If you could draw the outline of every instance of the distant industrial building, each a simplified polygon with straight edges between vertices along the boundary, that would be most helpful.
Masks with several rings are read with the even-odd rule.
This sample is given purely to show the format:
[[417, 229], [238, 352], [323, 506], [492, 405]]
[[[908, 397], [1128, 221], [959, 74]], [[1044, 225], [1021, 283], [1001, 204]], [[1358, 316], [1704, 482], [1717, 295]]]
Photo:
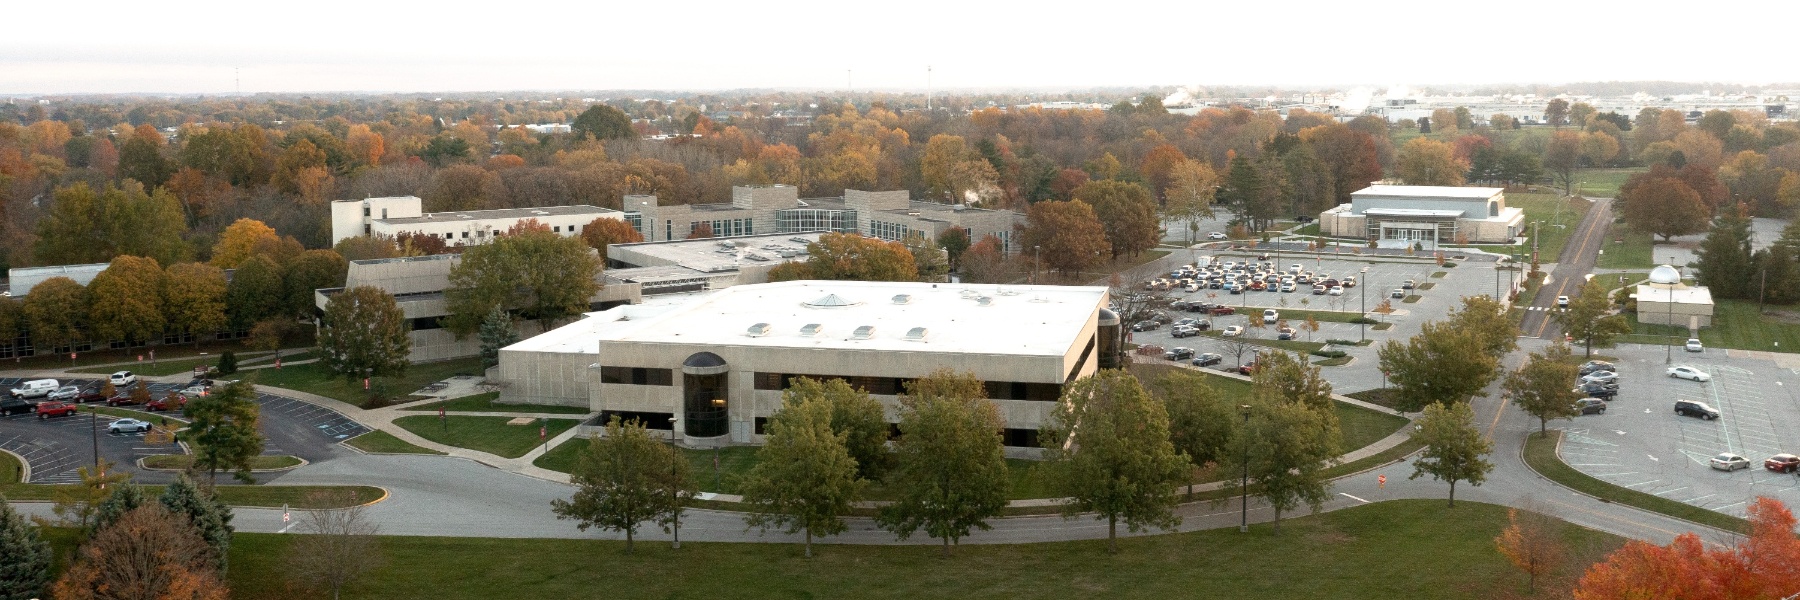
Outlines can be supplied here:
[[443, 238], [450, 247], [485, 243], [527, 219], [534, 219], [550, 228], [553, 232], [568, 236], [578, 235], [585, 226], [598, 218], [624, 219], [624, 214], [617, 210], [585, 205], [469, 211], [422, 212], [422, 199], [412, 196], [335, 201], [331, 203], [333, 244], [351, 237], [380, 234], [397, 237], [401, 233], [420, 233]]
[[1351, 194], [1352, 201], [1322, 212], [1319, 218], [1321, 233], [1331, 236], [1359, 238], [1394, 245], [1410, 246], [1420, 243], [1427, 245], [1458, 243], [1460, 237], [1472, 243], [1507, 243], [1520, 235], [1525, 216], [1521, 209], [1506, 206], [1503, 188], [1430, 186], [1373, 185]]
[[915, 233], [932, 238], [955, 226], [969, 231], [973, 242], [992, 234], [1001, 240], [1003, 249], [1011, 250], [1010, 240], [1016, 225], [1023, 224], [1022, 216], [1009, 210], [988, 210], [961, 205], [912, 200], [907, 190], [874, 192], [846, 189], [842, 198], [799, 198], [797, 188], [787, 185], [733, 186], [731, 203], [662, 205], [654, 195], [626, 195], [623, 200], [624, 218], [635, 226], [647, 242], [686, 239], [705, 223], [715, 237], [730, 237], [811, 232], [848, 232], [886, 240], [900, 241]]
[[1109, 309], [1106, 287], [1010, 286], [834, 281], [793, 281], [736, 286], [671, 306], [619, 306], [505, 348], [490, 379], [501, 387], [501, 401], [575, 406], [641, 421], [694, 445], [761, 442], [767, 420], [782, 405], [782, 393], [796, 377], [842, 378], [894, 409], [908, 382], [945, 367], [974, 373], [1003, 417], [1006, 446], [1036, 447], [1036, 435], [1067, 384], [1119, 363], [1119, 320]]

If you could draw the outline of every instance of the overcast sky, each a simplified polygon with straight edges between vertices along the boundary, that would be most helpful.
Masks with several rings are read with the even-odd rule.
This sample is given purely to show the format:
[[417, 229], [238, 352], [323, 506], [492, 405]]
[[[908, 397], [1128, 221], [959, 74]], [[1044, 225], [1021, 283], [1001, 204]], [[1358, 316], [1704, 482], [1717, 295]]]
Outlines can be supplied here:
[[322, 0], [301, 3], [179, 0], [152, 3], [98, 0], [76, 3], [20, 2], [6, 8], [9, 24], [0, 40], [0, 95], [145, 92], [231, 93], [238, 68], [243, 92], [544, 90], [797, 88], [804, 89], [925, 89], [927, 64], [936, 89], [1208, 84], [1368, 85], [1660, 80], [1758, 83], [1799, 80], [1788, 33], [1793, 17], [1781, 3], [1725, 1], [1675, 4], [1557, 0], [1482, 2], [1008, 2], [921, 0], [894, 2], [723, 2], [637, 3], [554, 0], [508, 3], [446, 3]]

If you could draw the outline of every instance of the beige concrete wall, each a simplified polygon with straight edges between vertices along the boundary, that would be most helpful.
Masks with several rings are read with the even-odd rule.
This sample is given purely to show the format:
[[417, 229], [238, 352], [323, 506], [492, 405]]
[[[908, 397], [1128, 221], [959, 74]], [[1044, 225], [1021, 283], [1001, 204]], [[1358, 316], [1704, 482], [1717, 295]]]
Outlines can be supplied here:
[[[589, 406], [590, 368], [594, 361], [594, 354], [512, 351], [503, 349], [496, 376], [490, 381], [500, 387], [499, 403], [522, 403], [585, 407]], [[619, 387], [642, 387], [638, 386], [614, 386]]]
[[1469, 241], [1476, 243], [1501, 243], [1508, 242], [1512, 239], [1508, 234], [1508, 223], [1496, 221], [1461, 221], [1458, 225], [1462, 233], [1468, 237]]
[[[416, 330], [408, 333], [413, 345], [408, 359], [414, 362], [426, 362], [476, 356], [480, 354], [480, 345], [479, 336], [472, 334], [459, 341], [448, 329], [431, 329], [427, 330]], [[521, 321], [515, 324], [515, 333], [522, 339], [532, 337], [542, 332], [535, 321]]]
[[1668, 302], [1646, 301], [1640, 300], [1637, 305], [1637, 315], [1640, 322], [1648, 324], [1673, 325], [1680, 327], [1688, 327], [1697, 320], [1699, 328], [1710, 327], [1712, 323], [1713, 306], [1707, 305], [1677, 303], [1671, 308]]
[[1339, 237], [1365, 238], [1367, 234], [1367, 226], [1366, 217], [1359, 215], [1352, 215], [1347, 212], [1328, 211], [1320, 215], [1321, 234]]

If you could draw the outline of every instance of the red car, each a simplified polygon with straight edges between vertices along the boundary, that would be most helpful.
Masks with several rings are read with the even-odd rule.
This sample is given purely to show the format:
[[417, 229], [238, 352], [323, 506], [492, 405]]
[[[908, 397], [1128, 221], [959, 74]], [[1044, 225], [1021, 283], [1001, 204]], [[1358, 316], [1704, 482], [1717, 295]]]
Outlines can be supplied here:
[[1215, 315], [1231, 315], [1235, 313], [1235, 309], [1233, 307], [1225, 306], [1218, 306], [1210, 309], [1210, 314]]
[[40, 419], [46, 419], [53, 416], [69, 416], [75, 414], [76, 410], [76, 406], [66, 402], [55, 401], [39, 403], [35, 409]]
[[188, 399], [184, 396], [178, 395], [173, 395], [159, 399], [155, 399], [145, 404], [145, 409], [151, 411], [158, 411], [171, 410], [178, 411], [182, 409]]
[[1793, 473], [1800, 469], [1800, 456], [1785, 453], [1775, 455], [1769, 458], [1764, 461], [1764, 466], [1766, 470], [1782, 473]]
[[107, 396], [103, 395], [98, 389], [89, 388], [82, 391], [73, 401], [79, 404], [93, 402], [100, 402], [108, 400]]
[[137, 404], [136, 400], [128, 393], [121, 393], [106, 399], [107, 406], [125, 406]]

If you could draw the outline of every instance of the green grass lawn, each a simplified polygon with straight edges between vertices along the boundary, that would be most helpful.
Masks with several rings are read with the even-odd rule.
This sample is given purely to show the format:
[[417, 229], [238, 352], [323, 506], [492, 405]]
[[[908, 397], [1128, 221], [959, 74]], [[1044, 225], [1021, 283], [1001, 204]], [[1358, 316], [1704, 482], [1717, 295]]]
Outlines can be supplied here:
[[1555, 449], [1562, 432], [1552, 429], [1547, 437], [1541, 437], [1535, 432], [1528, 434], [1525, 451], [1525, 459], [1528, 465], [1542, 475], [1560, 484], [1609, 502], [1615, 502], [1731, 531], [1748, 532], [1748, 525], [1746, 520], [1658, 496], [1622, 487], [1594, 478], [1569, 466], [1556, 455]]
[[[1283, 340], [1273, 339], [1274, 334], [1273, 330], [1262, 332], [1268, 338], [1243, 336], [1235, 338], [1224, 338], [1219, 328], [1200, 332], [1200, 335], [1213, 338], [1222, 339], [1240, 340], [1253, 345], [1274, 348], [1304, 354], [1324, 348], [1325, 343], [1321, 341], [1310, 342], [1302, 340]], [[1290, 321], [1290, 327], [1298, 321]]]
[[[340, 376], [332, 374], [323, 364], [315, 362], [276, 369], [259, 369], [246, 373], [245, 377], [258, 384], [302, 391], [329, 397], [359, 406], [365, 406], [368, 402], [370, 394], [362, 389], [361, 381], [347, 382]], [[430, 383], [460, 374], [480, 374], [480, 357], [468, 358], [410, 365], [403, 376], [392, 378], [377, 378], [371, 384], [384, 387], [389, 400], [402, 397]]]
[[1619, 189], [1628, 178], [1639, 173], [1647, 172], [1648, 168], [1640, 167], [1612, 168], [1584, 169], [1576, 172], [1575, 180], [1577, 184], [1575, 188], [1578, 194], [1599, 197], [1616, 197]]
[[384, 431], [374, 430], [343, 442], [365, 452], [374, 453], [442, 455], [442, 452], [421, 447], [410, 443]]
[[[1533, 221], [1544, 221], [1537, 228], [1540, 262], [1554, 262], [1558, 260], [1561, 250], [1592, 204], [1583, 200], [1570, 201], [1554, 194], [1509, 193], [1506, 198], [1508, 206], [1521, 208], [1524, 212], [1524, 235], [1531, 236]], [[1529, 264], [1531, 247], [1529, 239], [1524, 248], [1524, 262]]]
[[[506, 425], [511, 417], [500, 417], [449, 415], [442, 424], [436, 415], [418, 415], [396, 418], [394, 424], [433, 442], [485, 452], [507, 458], [518, 458], [542, 443], [539, 434], [541, 420], [528, 425]], [[547, 426], [547, 437], [554, 437], [579, 423], [577, 419], [550, 419]]]
[[1415, 303], [1419, 302], [1423, 298], [1420, 296], [1415, 294], [1413, 295], [1408, 295], [1400, 301], [1403, 303]]
[[[799, 544], [716, 543], [688, 542], [678, 551], [663, 542], [640, 542], [634, 554], [623, 554], [623, 542], [595, 540], [446, 538], [396, 536], [380, 538], [385, 563], [345, 590], [344, 599], [429, 597], [444, 600], [530, 596], [539, 599], [592, 598], [598, 589], [618, 598], [1009, 598], [1037, 596], [1054, 589], [1079, 598], [1488, 598], [1498, 590], [1524, 592], [1525, 579], [1496, 550], [1494, 540], [1506, 523], [1506, 507], [1465, 502], [1452, 509], [1437, 500], [1403, 500], [1284, 520], [1279, 532], [1271, 525], [1253, 525], [1249, 534], [1228, 529], [1121, 539], [1119, 554], [1106, 554], [1104, 540], [1035, 544], [965, 545], [944, 559], [936, 546], [816, 545], [814, 559], [802, 558]], [[229, 583], [235, 599], [256, 600], [294, 597], [285, 559], [292, 536], [241, 532], [233, 538]], [[1559, 573], [1567, 579], [1624, 542], [1621, 538], [1561, 523], [1556, 531], [1571, 550]], [[1273, 564], [1276, 557], [1305, 557], [1304, 577]], [[58, 553], [71, 550], [74, 536], [56, 536]]]
[[[186, 454], [171, 454], [167, 455], [153, 455], [144, 457], [143, 462], [145, 467], [153, 469], [167, 469], [180, 470], [189, 468], [193, 464], [194, 457]], [[298, 457], [283, 455], [262, 455], [252, 458], [251, 463], [251, 470], [260, 470], [285, 469], [300, 465], [301, 461]]]
[[[220, 357], [216, 354], [206, 356], [181, 359], [169, 359], [161, 357], [156, 361], [145, 360], [132, 365], [101, 366], [85, 367], [73, 370], [74, 372], [89, 373], [110, 373], [122, 370], [129, 370], [139, 375], [150, 376], [162, 376], [191, 372], [195, 366], [216, 366]], [[238, 357], [240, 361], [267, 353], [244, 353]]]
[[[1335, 403], [1335, 411], [1339, 419], [1343, 435], [1344, 451], [1348, 451], [1366, 446], [1390, 435], [1409, 422], [1406, 418], [1345, 403]], [[1201, 369], [1193, 371], [1208, 375], [1208, 384], [1234, 402], [1249, 397], [1252, 389], [1250, 382], [1212, 373]], [[1171, 365], [1147, 364], [1132, 364], [1132, 372], [1148, 384], [1164, 372], [1181, 369]]]
[[499, 392], [488, 392], [444, 401], [408, 406], [401, 409], [407, 411], [437, 411], [441, 406], [447, 412], [501, 412], [567, 414], [586, 414], [592, 411], [584, 407], [526, 404], [498, 404], [493, 402], [499, 397]]
[[1654, 235], [1637, 232], [1624, 224], [1613, 224], [1608, 233], [1608, 239], [1604, 240], [1603, 247], [1604, 253], [1597, 258], [1597, 268], [1612, 269], [1642, 269], [1647, 270], [1655, 266], [1653, 247]]
[[[1740, 300], [1716, 300], [1712, 326], [1700, 329], [1699, 337], [1707, 347], [1788, 352], [1800, 352], [1800, 319], [1791, 313], [1784, 317], [1759, 313], [1757, 302]], [[1639, 323], [1634, 312], [1627, 315], [1634, 328], [1634, 334], [1621, 337], [1618, 341], [1651, 344], [1684, 344], [1689, 332], [1685, 326], [1674, 327]], [[1770, 306], [1776, 310], [1788, 307]]]
[[18, 483], [22, 474], [22, 463], [13, 455], [9, 453], [0, 452], [0, 485], [8, 485]]
[[[229, 506], [272, 508], [284, 506], [300, 506], [305, 504], [307, 494], [317, 490], [335, 490], [334, 503], [327, 508], [341, 508], [349, 505], [347, 492], [355, 492], [358, 503], [366, 503], [383, 497], [385, 493], [381, 488], [370, 486], [293, 486], [271, 485], [221, 485], [216, 486], [220, 498]], [[0, 494], [13, 501], [52, 501], [57, 485], [31, 484], [14, 484], [0, 485]], [[162, 494], [162, 485], [143, 485], [146, 492], [153, 496]], [[221, 474], [220, 483], [230, 481], [229, 475]]]

